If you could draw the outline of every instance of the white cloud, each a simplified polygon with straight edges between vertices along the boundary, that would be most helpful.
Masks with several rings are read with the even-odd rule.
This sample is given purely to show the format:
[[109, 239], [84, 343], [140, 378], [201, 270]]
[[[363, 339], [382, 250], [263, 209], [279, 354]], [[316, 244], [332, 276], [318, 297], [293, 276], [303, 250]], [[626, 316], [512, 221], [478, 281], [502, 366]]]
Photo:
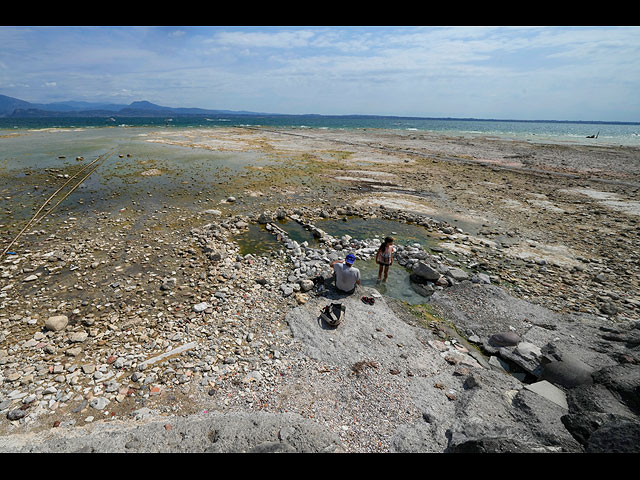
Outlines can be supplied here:
[[249, 48], [295, 48], [308, 46], [311, 38], [315, 35], [312, 31], [302, 30], [294, 31], [258, 32], [232, 31], [226, 31], [216, 32], [209, 41], [221, 46], [246, 49]]
[[[640, 111], [640, 99], [635, 90], [640, 81], [640, 28], [474, 27], [441, 28], [437, 27], [215, 27], [19, 28], [0, 28], [0, 71], [2, 75], [0, 88], [25, 82], [35, 86], [28, 101], [45, 101], [54, 89], [69, 98], [119, 97], [134, 100], [143, 99], [166, 105], [274, 111], [285, 113], [363, 113], [431, 115], [436, 105], [440, 113], [462, 115], [465, 107], [471, 116], [495, 116], [493, 109], [503, 111], [509, 106], [521, 119], [545, 109], [565, 118], [564, 111], [577, 105], [600, 112], [611, 109], [608, 119], [616, 119], [621, 105], [630, 111]], [[12, 87], [11, 95], [20, 98], [20, 87]]]

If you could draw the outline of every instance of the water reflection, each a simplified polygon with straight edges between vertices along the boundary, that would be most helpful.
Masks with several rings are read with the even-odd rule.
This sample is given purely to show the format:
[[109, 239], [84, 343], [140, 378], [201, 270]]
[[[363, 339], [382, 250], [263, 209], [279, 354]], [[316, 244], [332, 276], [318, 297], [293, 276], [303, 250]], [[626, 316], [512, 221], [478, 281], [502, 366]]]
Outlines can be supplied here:
[[374, 288], [381, 294], [401, 300], [411, 304], [424, 303], [427, 299], [413, 290], [409, 277], [410, 272], [401, 265], [394, 263], [389, 269], [388, 278], [386, 282], [377, 282], [378, 266], [374, 259], [356, 261], [356, 266], [360, 269], [361, 275], [361, 285]]
[[315, 225], [329, 234], [337, 238], [347, 235], [357, 239], [368, 239], [379, 238], [381, 243], [386, 236], [394, 236], [396, 244], [408, 244], [419, 243], [426, 248], [437, 245], [437, 239], [431, 236], [426, 228], [416, 224], [410, 224], [392, 220], [377, 218], [370, 218], [350, 217], [347, 221], [334, 219], [317, 221]]
[[[406, 224], [389, 220], [379, 219], [368, 220], [359, 218], [355, 218], [345, 222], [341, 220], [328, 220], [317, 222], [315, 226], [338, 238], [344, 235], [350, 235], [354, 238], [359, 240], [389, 235], [394, 235], [396, 239], [396, 244], [408, 244], [419, 243], [426, 247], [435, 245], [435, 239], [429, 237], [427, 230], [417, 225]], [[409, 277], [410, 271], [396, 262], [390, 267], [387, 282], [377, 282], [378, 268], [374, 258], [357, 260], [355, 266], [361, 271], [361, 282], [363, 286], [372, 287], [382, 294], [391, 297], [413, 304], [424, 303], [427, 299], [413, 290]], [[287, 248], [274, 233], [268, 231], [264, 225], [252, 224], [247, 230], [236, 236], [235, 240], [239, 244], [240, 254], [267, 255], [274, 251]], [[289, 238], [301, 244], [306, 241], [311, 248], [318, 248], [322, 247], [312, 234], [295, 220], [273, 222], [288, 233]]]

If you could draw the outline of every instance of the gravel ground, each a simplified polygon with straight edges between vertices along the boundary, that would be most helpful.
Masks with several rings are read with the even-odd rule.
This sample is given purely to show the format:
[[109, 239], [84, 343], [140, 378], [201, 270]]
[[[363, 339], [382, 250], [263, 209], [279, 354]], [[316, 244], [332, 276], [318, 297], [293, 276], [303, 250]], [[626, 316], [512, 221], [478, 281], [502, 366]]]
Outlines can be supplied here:
[[[466, 264], [480, 263], [515, 296], [560, 312], [586, 312], [612, 322], [637, 321], [640, 301], [637, 296], [639, 259], [637, 214], [633, 209], [639, 199], [638, 149], [535, 144], [390, 132], [277, 131], [227, 129], [214, 133], [200, 131], [150, 137], [151, 141], [207, 150], [238, 152], [269, 150], [280, 163], [226, 185], [186, 197], [162, 186], [148, 191], [161, 199], [123, 198], [115, 194], [81, 213], [84, 206], [69, 206], [32, 229], [13, 247], [19, 254], [3, 258], [0, 273], [0, 413], [0, 432], [4, 439], [47, 431], [88, 428], [132, 419], [145, 408], [166, 419], [193, 415], [252, 412], [294, 415], [312, 421], [338, 437], [348, 452], [387, 452], [399, 449], [398, 428], [428, 428], [426, 401], [411, 394], [419, 380], [439, 378], [436, 365], [426, 378], [394, 373], [384, 364], [358, 356], [340, 362], [308, 354], [308, 344], [294, 335], [286, 317], [290, 311], [315, 302], [313, 293], [284, 295], [279, 288], [289, 273], [282, 256], [238, 257], [237, 244], [219, 241], [225, 261], [217, 266], [193, 232], [215, 219], [256, 220], [261, 211], [283, 208], [306, 212], [326, 210], [340, 218], [344, 204], [377, 210], [381, 203], [402, 194], [402, 210], [425, 211], [454, 225], [450, 233], [440, 233], [451, 251], [462, 251]], [[143, 371], [137, 368], [143, 361], [195, 341], [200, 346]], [[47, 318], [66, 314], [69, 324], [62, 332], [44, 329]], [[33, 173], [19, 179], [30, 192], [48, 173]], [[5, 220], [4, 242], [24, 224]], [[438, 431], [428, 448], [445, 449], [444, 431]], [[3, 177], [4, 196], [15, 178]], [[444, 392], [437, 389], [444, 408], [449, 408]], [[423, 326], [425, 338], [436, 338], [432, 330]], [[351, 180], [333, 181], [336, 171]], [[207, 302], [205, 310], [196, 312], [192, 307]], [[163, 174], [147, 177], [150, 182], [162, 180]], [[303, 164], [304, 176], [295, 177]], [[280, 180], [283, 189], [271, 188]]]

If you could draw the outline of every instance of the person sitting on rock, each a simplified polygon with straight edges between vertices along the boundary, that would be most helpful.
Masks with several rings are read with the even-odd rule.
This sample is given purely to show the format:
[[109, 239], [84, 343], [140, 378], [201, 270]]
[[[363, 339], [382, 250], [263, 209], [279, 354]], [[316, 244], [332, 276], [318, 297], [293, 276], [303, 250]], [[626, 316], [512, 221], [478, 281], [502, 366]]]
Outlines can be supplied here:
[[335, 284], [338, 291], [342, 293], [353, 294], [357, 285], [360, 285], [360, 273], [359, 269], [352, 266], [356, 259], [355, 255], [350, 253], [346, 257], [344, 262], [337, 260], [333, 261], [330, 265], [334, 269], [335, 275]]

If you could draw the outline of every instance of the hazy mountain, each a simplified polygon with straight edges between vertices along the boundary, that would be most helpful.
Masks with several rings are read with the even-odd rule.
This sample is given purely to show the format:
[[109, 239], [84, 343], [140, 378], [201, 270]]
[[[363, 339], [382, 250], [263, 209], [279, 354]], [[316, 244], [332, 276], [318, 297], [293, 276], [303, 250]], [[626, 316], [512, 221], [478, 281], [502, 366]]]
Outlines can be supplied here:
[[33, 104], [25, 101], [2, 95], [0, 95], [0, 116], [7, 116], [7, 114], [12, 112], [16, 109], [28, 108], [32, 108]]
[[106, 116], [129, 116], [160, 117], [186, 115], [231, 114], [260, 114], [256, 112], [223, 110], [212, 110], [196, 108], [176, 108], [156, 105], [147, 101], [135, 101], [128, 105], [75, 101], [56, 102], [45, 104], [33, 103], [0, 94], [0, 117], [20, 118], [27, 117], [93, 116], [97, 117]]
[[78, 101], [67, 101], [63, 102], [57, 102], [46, 104], [31, 104], [36, 108], [43, 110], [64, 112], [69, 111], [105, 110], [112, 111], [117, 111], [127, 107], [127, 105], [119, 104], [97, 103]]

